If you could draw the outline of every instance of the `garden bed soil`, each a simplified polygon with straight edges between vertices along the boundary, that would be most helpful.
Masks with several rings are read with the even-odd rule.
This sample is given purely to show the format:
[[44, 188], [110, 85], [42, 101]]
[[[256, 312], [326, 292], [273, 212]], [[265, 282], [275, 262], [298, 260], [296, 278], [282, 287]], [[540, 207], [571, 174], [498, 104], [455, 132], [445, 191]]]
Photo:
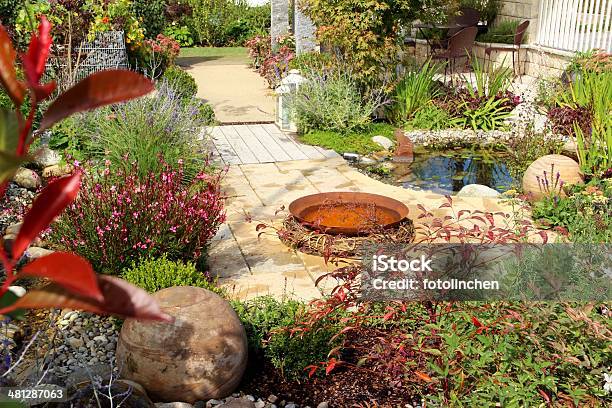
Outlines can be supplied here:
[[[411, 391], [403, 387], [391, 385], [390, 381], [379, 374], [367, 368], [367, 363], [359, 368], [355, 367], [361, 355], [350, 353], [341, 358], [351, 366], [338, 365], [328, 376], [321, 367], [313, 377], [293, 381], [283, 378], [280, 371], [269, 361], [257, 356], [250, 355], [249, 365], [239, 390], [244, 393], [256, 395], [274, 395], [278, 397], [278, 401], [294, 402], [301, 407], [316, 407], [323, 402], [327, 402], [330, 407], [417, 407], [421, 406], [420, 398], [414, 396]], [[365, 350], [369, 349], [380, 341], [374, 338], [378, 332], [374, 331], [362, 331], [347, 334], [346, 344], [350, 344], [354, 349]]]

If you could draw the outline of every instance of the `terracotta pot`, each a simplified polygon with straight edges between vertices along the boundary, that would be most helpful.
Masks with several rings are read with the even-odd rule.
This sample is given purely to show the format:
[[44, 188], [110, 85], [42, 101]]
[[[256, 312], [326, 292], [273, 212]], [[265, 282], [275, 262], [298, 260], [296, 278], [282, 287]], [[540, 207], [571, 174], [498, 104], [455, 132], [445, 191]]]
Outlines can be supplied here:
[[569, 157], [555, 154], [556, 155], [547, 155], [539, 158], [530, 165], [524, 173], [522, 182], [523, 192], [528, 195], [531, 199], [537, 200], [549, 194], [557, 194], [565, 196], [561, 186], [571, 184], [582, 184], [584, 180], [578, 163]]
[[117, 361], [122, 377], [136, 382], [142, 385], [154, 401], [179, 401], [193, 403], [200, 400], [217, 399], [230, 395], [238, 385], [246, 368], [247, 358], [247, 340], [245, 330], [236, 314], [227, 301], [212, 292], [205, 289], [185, 286], [164, 289], [153, 295], [158, 301], [163, 311], [174, 317], [176, 321], [171, 324], [146, 322], [130, 319], [125, 321], [120, 334], [116, 352]]

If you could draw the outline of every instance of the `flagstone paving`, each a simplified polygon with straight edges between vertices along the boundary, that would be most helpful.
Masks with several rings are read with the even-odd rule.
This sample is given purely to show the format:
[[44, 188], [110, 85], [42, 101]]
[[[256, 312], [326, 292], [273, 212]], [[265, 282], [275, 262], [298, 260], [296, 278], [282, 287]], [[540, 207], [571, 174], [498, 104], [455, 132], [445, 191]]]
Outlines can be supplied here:
[[[282, 244], [273, 230], [256, 231], [256, 226], [264, 222], [278, 227], [288, 212], [279, 210], [287, 208], [291, 201], [304, 195], [333, 191], [358, 191], [386, 195], [404, 202], [408, 207], [415, 223], [419, 204], [439, 215], [448, 214], [449, 209], [437, 209], [447, 201], [443, 196], [427, 192], [410, 190], [385, 184], [370, 178], [351, 167], [340, 157], [331, 157], [262, 163], [234, 164], [230, 165], [222, 187], [226, 200], [227, 222], [220, 230], [211, 246], [209, 261], [211, 273], [219, 276], [219, 282], [237, 298], [250, 298], [261, 295], [269, 294], [279, 298], [284, 296], [305, 300], [321, 297], [321, 290], [314, 285], [317, 278], [333, 269], [333, 265], [326, 265], [322, 258], [297, 252]], [[509, 209], [497, 199], [470, 197], [454, 198], [455, 208], [496, 212]]]

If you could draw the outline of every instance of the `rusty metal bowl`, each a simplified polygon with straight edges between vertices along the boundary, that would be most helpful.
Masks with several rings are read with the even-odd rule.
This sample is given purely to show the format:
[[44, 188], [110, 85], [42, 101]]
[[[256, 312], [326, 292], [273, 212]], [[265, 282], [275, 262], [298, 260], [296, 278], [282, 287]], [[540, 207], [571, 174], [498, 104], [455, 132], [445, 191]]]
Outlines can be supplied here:
[[360, 235], [376, 228], [391, 228], [397, 225], [408, 216], [408, 209], [406, 205], [392, 198], [375, 194], [356, 192], [330, 192], [305, 196], [293, 201], [289, 206], [289, 212], [304, 225], [310, 228], [320, 230], [327, 234], [339, 234], [351, 236]]

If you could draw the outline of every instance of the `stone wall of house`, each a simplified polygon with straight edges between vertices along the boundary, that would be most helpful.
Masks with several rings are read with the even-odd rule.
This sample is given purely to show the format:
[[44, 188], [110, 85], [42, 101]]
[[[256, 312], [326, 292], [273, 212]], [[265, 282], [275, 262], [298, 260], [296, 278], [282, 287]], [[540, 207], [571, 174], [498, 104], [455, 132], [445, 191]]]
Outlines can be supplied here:
[[520, 21], [527, 20], [531, 22], [528, 32], [528, 40], [530, 43], [537, 32], [537, 25], [540, 8], [540, 0], [500, 0], [500, 11], [496, 21], [516, 20]]

